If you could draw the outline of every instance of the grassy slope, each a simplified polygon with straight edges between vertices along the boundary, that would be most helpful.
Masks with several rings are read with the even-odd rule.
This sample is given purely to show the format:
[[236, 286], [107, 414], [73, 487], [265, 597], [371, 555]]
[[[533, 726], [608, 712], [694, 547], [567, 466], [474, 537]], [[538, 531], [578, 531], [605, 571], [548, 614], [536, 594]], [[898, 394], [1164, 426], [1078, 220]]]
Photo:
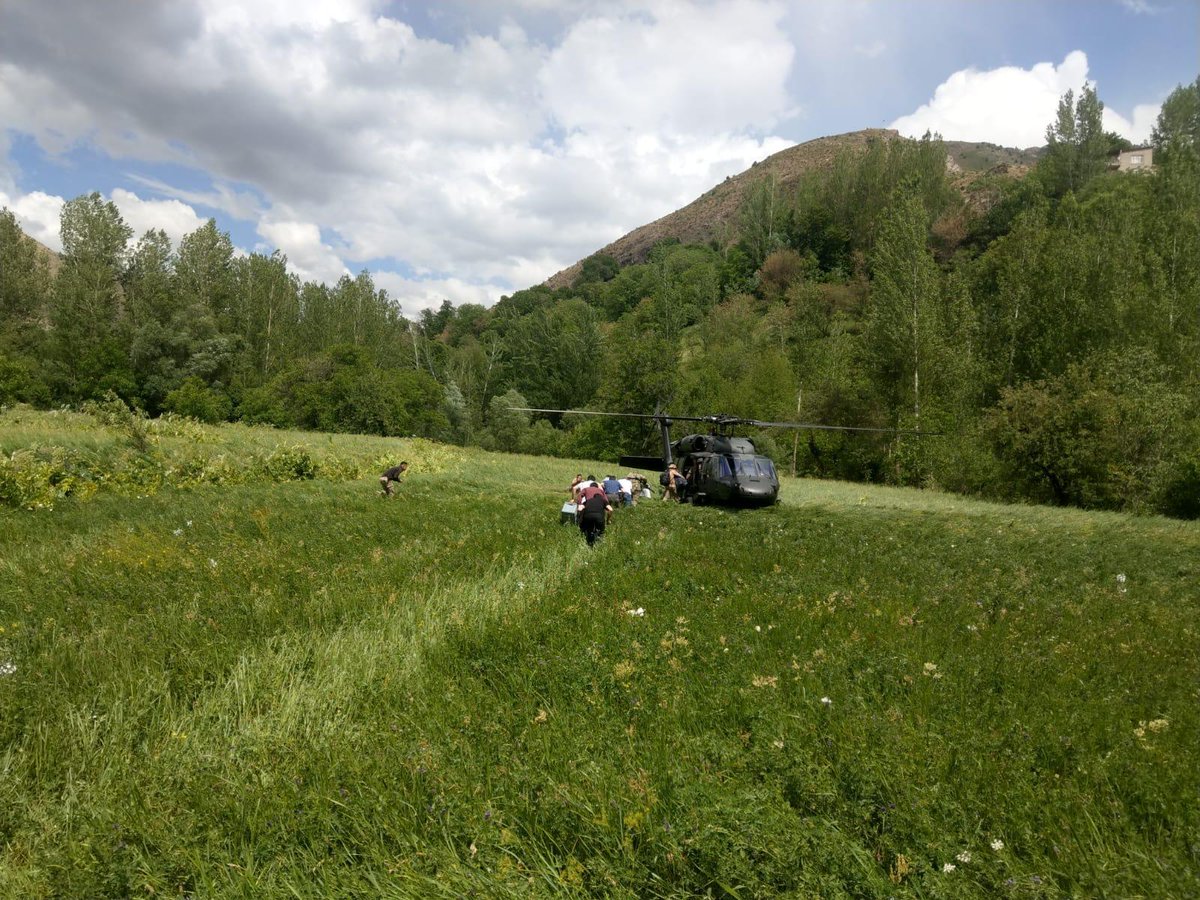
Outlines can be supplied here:
[[576, 463], [468, 453], [462, 465], [411, 475], [399, 501], [380, 501], [370, 480], [223, 486], [137, 498], [106, 496], [37, 513], [0, 511], [0, 660], [16, 667], [0, 683], [0, 896], [84, 896], [192, 892], [202, 896], [426, 896], [566, 894], [769, 896], [1185, 896], [1200, 893], [1197, 607], [1200, 583], [1200, 528], [1194, 523], [980, 504], [948, 496], [816, 482], [788, 483], [782, 507], [748, 514], [650, 503], [622, 512], [602, 547], [590, 553], [574, 531], [556, 526], [559, 492]]

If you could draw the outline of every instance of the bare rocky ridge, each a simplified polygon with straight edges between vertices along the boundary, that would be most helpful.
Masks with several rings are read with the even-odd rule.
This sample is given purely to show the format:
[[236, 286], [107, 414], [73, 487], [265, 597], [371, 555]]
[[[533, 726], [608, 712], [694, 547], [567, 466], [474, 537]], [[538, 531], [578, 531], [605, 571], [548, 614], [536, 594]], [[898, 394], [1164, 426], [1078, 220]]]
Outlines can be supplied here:
[[25, 234], [26, 239], [34, 244], [39, 255], [44, 261], [51, 276], [56, 276], [62, 265], [62, 259], [61, 255], [30, 236]]
[[[815, 139], [780, 151], [739, 174], [726, 179], [686, 206], [655, 221], [640, 227], [595, 252], [612, 256], [623, 266], [645, 261], [651, 248], [661, 241], [674, 238], [683, 243], [706, 243], [714, 239], [726, 244], [736, 239], [738, 216], [743, 197], [752, 184], [767, 175], [774, 175], [781, 186], [786, 188], [811, 171], [829, 170], [840, 152], [848, 148], [865, 147], [871, 140], [900, 139], [899, 132], [889, 129], [867, 129]], [[956, 180], [962, 190], [980, 174], [1002, 167], [1004, 172], [1019, 178], [1036, 160], [1040, 151], [1003, 148], [996, 145], [964, 142], [946, 142], [948, 166], [959, 176]], [[553, 288], [569, 287], [579, 275], [582, 265], [582, 260], [546, 279], [544, 285]]]

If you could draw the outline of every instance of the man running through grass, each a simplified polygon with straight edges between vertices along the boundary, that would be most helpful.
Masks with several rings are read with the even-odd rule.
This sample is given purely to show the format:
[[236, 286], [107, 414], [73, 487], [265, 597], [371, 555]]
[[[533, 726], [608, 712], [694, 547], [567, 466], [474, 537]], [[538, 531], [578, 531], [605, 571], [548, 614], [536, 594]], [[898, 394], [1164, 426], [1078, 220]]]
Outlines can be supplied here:
[[399, 484], [408, 466], [407, 461], [402, 461], [397, 465], [386, 470], [380, 477], [380, 481], [383, 495], [390, 498], [394, 496], [393, 483]]

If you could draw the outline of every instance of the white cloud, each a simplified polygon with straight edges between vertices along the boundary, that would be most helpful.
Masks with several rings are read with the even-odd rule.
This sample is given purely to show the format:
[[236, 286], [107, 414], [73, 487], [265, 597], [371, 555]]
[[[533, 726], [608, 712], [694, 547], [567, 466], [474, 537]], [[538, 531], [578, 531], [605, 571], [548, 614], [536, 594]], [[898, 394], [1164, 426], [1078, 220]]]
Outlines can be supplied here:
[[1134, 107], [1132, 120], [1127, 119], [1107, 106], [1103, 112], [1103, 127], [1108, 131], [1113, 131], [1125, 137], [1136, 144], [1143, 144], [1148, 142], [1161, 110], [1161, 103], [1156, 104], [1140, 104]]
[[1127, 10], [1138, 15], [1154, 15], [1161, 11], [1161, 8], [1156, 6], [1145, 0], [1120, 0], [1121, 5]]
[[176, 248], [183, 237], [201, 227], [207, 221], [198, 215], [192, 207], [177, 200], [144, 200], [134, 193], [117, 187], [112, 191], [110, 199], [114, 202], [125, 221], [132, 229], [134, 243], [150, 229], [162, 229], [167, 235]]
[[[534, 284], [628, 231], [688, 202], [724, 178], [791, 144], [771, 132], [797, 110], [786, 86], [795, 50], [786, 29], [787, 4], [754, 0], [616, 0], [611, 4], [520, 0], [518, 7], [536, 21], [543, 11], [560, 26], [553, 37], [533, 37], [512, 21], [452, 42], [420, 34], [377, 0], [278, 0], [249, 4], [232, 0], [148, 1], [133, 7], [84, 4], [67, 20], [44, 5], [18, 5], [7, 17], [0, 49], [0, 121], [57, 155], [83, 144], [123, 160], [122, 169], [159, 199], [112, 191], [127, 220], [139, 231], [162, 226], [175, 240], [199, 222], [198, 207], [253, 222], [262, 238], [284, 251], [300, 277], [331, 280], [367, 261], [395, 259], [418, 278], [404, 287], [424, 303], [430, 290], [454, 290], [475, 300]], [[165, 161], [188, 166], [212, 180], [212, 189], [183, 190], [137, 171], [136, 161]]]
[[[946, 139], [997, 143], [1005, 146], [1026, 147], [1044, 145], [1047, 126], [1055, 120], [1059, 99], [1069, 89], [1077, 96], [1087, 81], [1088, 61], [1085, 52], [1076, 50], [1068, 54], [1061, 64], [1039, 63], [1028, 69], [1011, 66], [981, 71], [973, 68], [957, 71], [936, 88], [932, 99], [911, 114], [895, 120], [891, 126], [907, 136], [917, 137], [928, 131], [939, 133]], [[1144, 104], [1135, 108], [1132, 122], [1106, 107], [1103, 122], [1105, 127], [1136, 141], [1145, 140], [1158, 113], [1159, 104]]]
[[781, 4], [738, 0], [705, 7], [700, 15], [693, 4], [666, 0], [642, 15], [592, 17], [574, 24], [538, 76], [550, 112], [563, 127], [598, 133], [630, 133], [705, 134], [737, 132], [749, 126], [770, 127], [795, 112], [785, 86], [795, 49], [780, 26], [785, 12]]
[[288, 258], [289, 267], [297, 273], [302, 280], [314, 280], [332, 284], [350, 272], [336, 252], [322, 240], [319, 227], [312, 223], [289, 220], [263, 220], [258, 227], [258, 232], [270, 242], [272, 247], [261, 248], [267, 252], [274, 248], [281, 250]]
[[1044, 145], [1046, 127], [1054, 118], [1060, 97], [1068, 90], [1078, 91], [1086, 80], [1088, 68], [1086, 53], [1073, 50], [1058, 67], [1051, 63], [1040, 63], [1027, 70], [1011, 66], [982, 71], [971, 68], [955, 72], [935, 90], [932, 100], [911, 114], [897, 119], [891, 126], [907, 136], [918, 137], [927, 131], [939, 133], [948, 140], [986, 141], [1008, 146], [1024, 147]]
[[56, 252], [61, 252], [60, 219], [64, 202], [63, 198], [36, 191], [26, 194], [10, 194], [0, 189], [0, 206], [10, 209], [24, 232]]
[[248, 192], [235, 190], [224, 184], [216, 184], [211, 191], [191, 191], [175, 187], [159, 179], [132, 173], [127, 173], [127, 177], [157, 193], [183, 201], [193, 206], [201, 206], [220, 211], [240, 220], [257, 220], [265, 211], [263, 205], [254, 195]]
[[856, 44], [853, 49], [856, 53], [869, 59], [873, 59], [882, 55], [887, 49], [887, 44], [881, 40], [876, 40], [868, 44]]
[[444, 300], [450, 300], [453, 304], [474, 303], [490, 306], [504, 294], [509, 292], [493, 286], [473, 284], [457, 278], [431, 279], [413, 279], [392, 271], [379, 271], [372, 274], [376, 287], [386, 290], [390, 298], [399, 304], [402, 314], [411, 319], [416, 317], [422, 310], [438, 308]]

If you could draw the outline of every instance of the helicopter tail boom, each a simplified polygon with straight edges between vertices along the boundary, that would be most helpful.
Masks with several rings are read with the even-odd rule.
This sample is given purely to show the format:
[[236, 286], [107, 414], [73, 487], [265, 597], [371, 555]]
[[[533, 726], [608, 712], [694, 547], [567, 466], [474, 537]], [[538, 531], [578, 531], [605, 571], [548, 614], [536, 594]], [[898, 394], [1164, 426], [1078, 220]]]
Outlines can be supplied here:
[[665, 468], [666, 464], [662, 458], [657, 456], [641, 456], [627, 455], [619, 457], [619, 464], [621, 467], [659, 471]]

